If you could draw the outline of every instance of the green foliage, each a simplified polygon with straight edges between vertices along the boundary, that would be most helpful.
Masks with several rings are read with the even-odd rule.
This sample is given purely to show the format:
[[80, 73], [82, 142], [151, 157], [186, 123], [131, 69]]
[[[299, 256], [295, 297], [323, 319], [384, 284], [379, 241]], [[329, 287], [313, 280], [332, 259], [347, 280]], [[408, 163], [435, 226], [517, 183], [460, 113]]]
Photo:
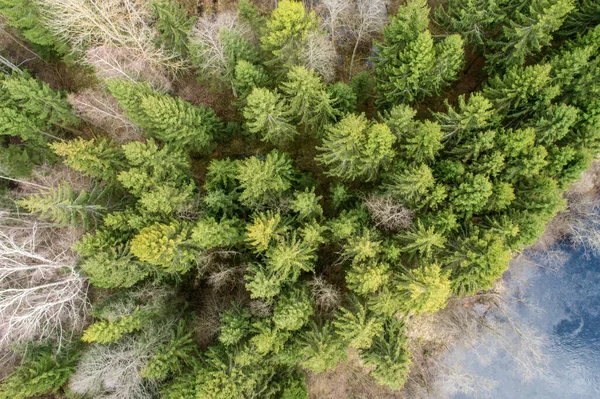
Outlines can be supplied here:
[[397, 288], [402, 299], [402, 310], [407, 313], [422, 314], [431, 314], [445, 307], [447, 299], [451, 292], [451, 287], [449, 277], [449, 271], [443, 271], [437, 264], [433, 264], [426, 266], [422, 266], [416, 269], [409, 270], [407, 274], [402, 276]]
[[391, 276], [390, 267], [388, 263], [372, 260], [365, 262], [354, 262], [346, 273], [346, 282], [348, 287], [357, 294], [365, 296], [374, 293], [388, 283]]
[[340, 81], [328, 86], [327, 88], [327, 92], [332, 101], [331, 105], [335, 111], [338, 120], [342, 117], [349, 113], [354, 113], [357, 108], [358, 100], [357, 95], [352, 87], [345, 83]]
[[405, 5], [399, 7], [397, 14], [384, 29], [384, 42], [377, 44], [377, 55], [375, 59], [375, 71], [378, 82], [377, 89], [381, 96], [378, 100], [380, 104], [389, 106], [399, 103], [413, 103], [429, 95], [438, 94], [452, 81], [456, 79], [457, 74], [464, 62], [463, 43], [459, 35], [450, 35], [438, 43], [434, 43], [433, 36], [427, 28], [429, 22], [428, 17], [429, 9], [422, 0], [411, 0]]
[[329, 322], [325, 322], [322, 326], [318, 326], [315, 322], [311, 322], [308, 330], [301, 335], [300, 340], [302, 344], [302, 359], [300, 363], [301, 366], [315, 373], [321, 373], [335, 368], [338, 363], [345, 358], [345, 348], [341, 340], [335, 335], [334, 330]]
[[103, 215], [107, 210], [108, 203], [106, 198], [109, 193], [109, 189], [98, 185], [93, 186], [89, 192], [84, 190], [78, 192], [74, 192], [71, 186], [65, 183], [60, 186], [56, 189], [49, 189], [43, 193], [30, 195], [27, 197], [18, 201], [18, 204], [30, 212], [38, 214], [42, 218], [63, 226], [67, 225], [82, 226], [88, 229], [98, 225]]
[[289, 109], [289, 115], [294, 117], [298, 125], [303, 125], [306, 132], [311, 132], [314, 134], [320, 132], [321, 127], [334, 118], [334, 110], [332, 106], [332, 101], [326, 90], [325, 85], [314, 71], [309, 70], [302, 66], [298, 66], [291, 69], [287, 75], [287, 80], [281, 84], [281, 90], [286, 97]]
[[162, 380], [171, 375], [179, 373], [189, 362], [196, 350], [196, 346], [192, 339], [192, 331], [186, 324], [184, 320], [180, 320], [175, 330], [171, 332], [171, 337], [167, 342], [157, 349], [152, 358], [140, 372], [141, 377], [157, 380]]
[[[100, 288], [127, 288], [131, 287], [148, 276], [153, 271], [152, 268], [137, 261], [129, 251], [129, 247], [115, 242], [114, 246], [107, 244], [100, 246], [93, 252], [85, 252], [86, 258], [82, 260], [79, 266], [89, 277], [89, 282], [93, 285]], [[81, 247], [82, 242], [80, 242], [76, 249]], [[106, 232], [97, 232], [97, 236]]]
[[316, 258], [315, 253], [315, 248], [303, 240], [299, 239], [294, 234], [288, 239], [279, 241], [266, 252], [267, 265], [271, 270], [283, 279], [288, 279], [294, 282], [302, 271], [306, 272], [313, 271]]
[[242, 233], [238, 227], [242, 223], [236, 219], [223, 218], [219, 221], [213, 218], [205, 218], [197, 222], [191, 233], [191, 242], [198, 247], [202, 249], [209, 249], [219, 247], [231, 247], [236, 245], [243, 240]]
[[303, 327], [308, 321], [313, 312], [313, 307], [312, 302], [305, 289], [295, 289], [287, 292], [279, 298], [275, 305], [273, 315], [273, 322], [278, 329], [294, 331]]
[[404, 325], [395, 318], [388, 319], [384, 327], [384, 333], [376, 336], [371, 347], [361, 353], [361, 358], [366, 364], [376, 366], [371, 374], [379, 383], [393, 390], [401, 389], [407, 379], [408, 371], [411, 361], [407, 340], [404, 334]]
[[298, 133], [295, 128], [291, 123], [290, 113], [285, 103], [280, 99], [279, 95], [267, 89], [259, 88], [254, 88], [247, 98], [247, 104], [243, 111], [247, 127], [250, 132], [261, 136], [262, 140], [276, 144], [280, 144], [290, 140]]
[[105, 320], [96, 321], [85, 330], [81, 340], [88, 343], [96, 342], [102, 344], [106, 344], [118, 341], [122, 336], [142, 329], [147, 316], [145, 313], [136, 309], [131, 315], [125, 315], [113, 321]]
[[364, 304], [361, 303], [354, 297], [349, 308], [341, 308], [336, 315], [333, 324], [337, 333], [341, 339], [348, 343], [348, 345], [356, 349], [366, 349], [371, 346], [374, 338], [383, 332], [383, 322], [373, 315]]
[[102, 179], [113, 180], [118, 172], [124, 165], [124, 160], [121, 151], [112, 143], [106, 139], [94, 140], [85, 140], [80, 138], [64, 142], [55, 142], [51, 144], [51, 147], [56, 154], [65, 158], [64, 161], [69, 167], [86, 175]]
[[259, 65], [255, 65], [245, 60], [241, 60], [236, 63], [234, 74], [233, 84], [236, 94], [242, 99], [246, 99], [253, 90], [255, 88], [259, 88], [265, 86], [268, 82], [268, 77], [263, 68]]
[[271, 212], [261, 213], [254, 215], [253, 224], [246, 227], [247, 231], [247, 241], [253, 246], [257, 252], [265, 252], [270, 246], [271, 242], [280, 240], [288, 228], [282, 221], [280, 214]]
[[326, 135], [322, 147], [318, 148], [323, 153], [314, 158], [328, 167], [328, 174], [349, 180], [361, 178], [367, 181], [374, 179], [379, 169], [389, 163], [395, 155], [392, 146], [396, 139], [387, 126], [381, 123], [373, 124], [368, 121], [364, 115], [349, 114], [333, 126], [326, 127]]
[[214, 137], [222, 128], [222, 124], [214, 112], [209, 108], [198, 106], [194, 106], [180, 98], [176, 98], [156, 92], [146, 83], [134, 83], [123, 80], [110, 80], [107, 85], [111, 93], [117, 100], [128, 116], [134, 123], [146, 131], [149, 136], [155, 138], [179, 148], [191, 146], [195, 151], [204, 151], [209, 148]]
[[239, 198], [242, 203], [251, 207], [263, 204], [278, 197], [290, 188], [294, 171], [291, 160], [288, 154], [273, 150], [262, 159], [257, 156], [253, 157], [247, 158], [239, 163], [237, 176], [236, 177], [242, 190]]
[[185, 9], [176, 0], [154, 0], [151, 4], [153, 15], [156, 19], [155, 27], [160, 33], [158, 43], [174, 51], [181, 56], [185, 56], [187, 52], [188, 35], [195, 23], [196, 18], [189, 18], [186, 13]]
[[140, 260], [149, 264], [162, 267], [169, 272], [184, 272], [188, 270], [195, 258], [193, 251], [186, 245], [189, 233], [189, 228], [182, 224], [174, 223], [172, 224], [156, 224], [142, 229], [131, 241], [131, 252]]
[[449, 31], [460, 33], [467, 42], [481, 46], [485, 46], [494, 28], [503, 22], [506, 17], [507, 5], [505, 1], [501, 0], [449, 0], [446, 7], [437, 7], [435, 10], [435, 17], [437, 22]]
[[437, 252], [444, 248], [446, 240], [442, 234], [437, 233], [433, 227], [429, 227], [427, 228], [419, 221], [414, 229], [398, 235], [398, 238], [403, 245], [400, 250], [409, 254], [410, 255], [419, 255], [420, 258], [429, 260], [435, 257]]
[[79, 354], [74, 348], [63, 348], [60, 352], [56, 353], [54, 348], [47, 346], [42, 346], [38, 347], [29, 347], [20, 366], [0, 384], [0, 399], [26, 399], [55, 393], [64, 385], [75, 370]]
[[169, 215], [175, 212], [192, 198], [195, 187], [193, 181], [188, 177], [189, 165], [188, 157], [181, 151], [168, 146], [159, 148], [156, 142], [149, 139], [146, 143], [134, 142], [124, 145], [122, 149], [128, 164], [128, 168], [117, 175], [118, 181], [132, 194], [138, 198], [138, 210], [145, 213], [163, 215]]
[[314, 188], [311, 190], [305, 189], [305, 192], [295, 192], [294, 196], [294, 200], [291, 202], [290, 207], [291, 210], [297, 213], [299, 218], [305, 220], [305, 219], [318, 218], [322, 216], [323, 210], [319, 202], [322, 198], [322, 196], [317, 196], [314, 192]]
[[241, 342], [245, 338], [247, 337], [250, 331], [251, 323], [251, 315], [246, 309], [235, 306], [233, 309], [225, 312], [221, 315], [221, 325], [219, 337], [220, 342], [227, 346], [235, 345]]

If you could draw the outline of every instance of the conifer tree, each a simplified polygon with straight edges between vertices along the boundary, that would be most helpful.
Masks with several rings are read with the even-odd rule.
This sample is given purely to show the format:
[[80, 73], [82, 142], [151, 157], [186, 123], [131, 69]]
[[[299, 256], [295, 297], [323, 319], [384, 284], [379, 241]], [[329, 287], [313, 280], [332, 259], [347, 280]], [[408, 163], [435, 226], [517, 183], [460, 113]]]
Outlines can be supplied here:
[[236, 63], [234, 74], [233, 83], [235, 91], [239, 98], [243, 100], [247, 98], [254, 88], [260, 88], [266, 86], [268, 82], [268, 77], [264, 69], [259, 65], [255, 65], [245, 60], [241, 60]]
[[109, 180], [113, 180], [118, 172], [123, 166], [124, 162], [124, 158], [119, 149], [112, 143], [106, 139], [93, 140], [85, 140], [80, 138], [64, 142], [55, 142], [51, 144], [51, 147], [57, 155], [64, 157], [64, 162], [73, 169], [89, 176]]
[[301, 334], [300, 341], [302, 344], [302, 359], [299, 363], [305, 368], [316, 373], [321, 373], [335, 368], [338, 363], [345, 358], [345, 349], [341, 341], [335, 334], [334, 329], [328, 320], [320, 328], [314, 321], [309, 324], [308, 331]]
[[239, 164], [237, 178], [242, 191], [239, 198], [242, 203], [248, 206], [256, 206], [272, 200], [281, 195], [291, 187], [291, 183], [294, 171], [291, 160], [288, 154], [274, 150], [261, 159], [258, 156], [247, 158]]
[[385, 124], [371, 124], [364, 115], [349, 114], [333, 126], [327, 127], [323, 146], [318, 149], [322, 152], [315, 159], [328, 167], [328, 174], [350, 180], [362, 178], [368, 181], [374, 179], [380, 168], [391, 162], [395, 154], [392, 146], [397, 139]]
[[496, 117], [492, 102], [478, 92], [470, 95], [466, 101], [464, 95], [459, 96], [458, 101], [458, 109], [447, 103], [447, 113], [434, 113], [434, 116], [440, 125], [444, 135], [444, 139], [454, 138], [456, 135], [458, 140], [468, 137], [470, 133], [478, 130], [487, 128], [494, 124]]
[[222, 313], [220, 318], [221, 324], [219, 339], [220, 342], [227, 346], [236, 345], [249, 335], [251, 326], [251, 314], [244, 308], [235, 305], [234, 308], [223, 313]]
[[384, 333], [376, 336], [371, 347], [360, 354], [362, 360], [366, 363], [375, 367], [371, 374], [379, 383], [391, 389], [396, 390], [402, 388], [407, 379], [408, 371], [411, 362], [411, 358], [406, 337], [404, 334], [404, 325], [398, 320], [394, 318], [389, 318], [384, 327]]
[[319, 202], [322, 198], [322, 196], [317, 196], [314, 192], [314, 187], [310, 190], [307, 189], [303, 192], [295, 192], [294, 196], [294, 200], [291, 202], [290, 209], [298, 214], [299, 219], [303, 219], [318, 218], [323, 215], [323, 210]]
[[188, 227], [184, 225], [176, 223], [170, 224], [156, 224], [141, 230], [131, 241], [131, 252], [139, 259], [152, 265], [159, 266], [170, 272], [185, 272], [191, 267], [191, 263], [195, 257], [192, 250], [185, 245], [188, 238]]
[[295, 116], [298, 125], [304, 125], [304, 131], [316, 134], [320, 131], [321, 127], [333, 119], [334, 115], [334, 110], [331, 103], [331, 99], [326, 91], [326, 87], [320, 78], [313, 70], [309, 70], [302, 66], [298, 66], [291, 69], [287, 74], [287, 78], [280, 86], [282, 92], [286, 97], [289, 107], [289, 115]]
[[278, 94], [266, 89], [256, 88], [247, 96], [247, 103], [243, 112], [249, 132], [262, 136], [262, 140], [270, 142], [274, 144], [281, 144], [292, 139], [297, 133], [295, 128], [291, 123], [290, 112], [286, 105], [280, 98]]
[[189, 18], [184, 8], [177, 1], [171, 0], [154, 0], [151, 4], [152, 9], [156, 22], [155, 26], [160, 34], [158, 43], [176, 52], [182, 57], [187, 56], [188, 37], [189, 33], [196, 21], [196, 18]]
[[447, 37], [439, 43], [434, 43], [433, 37], [427, 28], [429, 21], [428, 17], [429, 9], [422, 0], [412, 0], [405, 5], [400, 7], [397, 14], [384, 29], [384, 42], [377, 44], [377, 55], [375, 59], [375, 71], [378, 82], [377, 89], [381, 96], [378, 101], [382, 105], [390, 106], [399, 103], [413, 103], [429, 95], [438, 94], [455, 78], [464, 61], [463, 44], [459, 35], [452, 35]]
[[308, 321], [314, 311], [312, 302], [305, 289], [293, 289], [280, 296], [274, 307], [273, 320], [275, 327], [284, 330], [295, 331], [303, 327]]
[[493, 51], [488, 57], [488, 61], [497, 66], [501, 65], [505, 67], [522, 66], [527, 56], [541, 51], [543, 47], [549, 45], [552, 39], [552, 34], [559, 29], [568, 13], [573, 9], [573, 0], [532, 0], [527, 13], [517, 11], [514, 18], [508, 21], [508, 25], [504, 27], [500, 39], [493, 42]]
[[130, 315], [124, 315], [115, 320], [101, 320], [97, 321], [91, 325], [85, 330], [81, 340], [88, 343], [96, 342], [102, 344], [106, 344], [118, 341], [122, 336], [142, 329], [147, 316], [144, 312], [137, 310]]
[[29, 347], [26, 353], [22, 363], [13, 373], [3, 380], [0, 386], [0, 399], [26, 399], [56, 393], [67, 381], [75, 369], [79, 355], [76, 349], [72, 346], [63, 349], [58, 353], [51, 346]]
[[315, 253], [315, 248], [293, 235], [289, 238], [278, 242], [268, 250], [266, 254], [267, 262], [267, 267], [283, 280], [296, 281], [301, 272], [306, 272], [313, 271], [316, 258]]
[[338, 121], [347, 114], [356, 112], [358, 103], [357, 95], [352, 87], [345, 83], [340, 81], [328, 86], [327, 87], [327, 93], [332, 101], [331, 103], [336, 115], [336, 122]]
[[96, 287], [105, 288], [129, 288], [147, 277], [154, 270], [147, 265], [142, 264], [129, 252], [129, 246], [121, 244], [115, 244], [111, 247], [104, 246], [92, 251], [78, 251], [81, 255], [85, 257], [80, 264], [81, 269], [89, 276], [89, 282]]
[[402, 276], [397, 287], [401, 298], [402, 310], [407, 313], [412, 313], [416, 315], [424, 314], [430, 314], [444, 308], [451, 291], [449, 276], [449, 271], [444, 271], [436, 264], [432, 264], [427, 266], [422, 266], [416, 269], [409, 270], [408, 273]]
[[449, 194], [449, 199], [458, 215], [461, 214], [468, 216], [467, 217], [482, 211], [484, 208], [493, 191], [492, 183], [483, 175], [479, 174], [475, 175], [471, 174], [467, 174], [465, 177], [463, 182]]
[[400, 250], [413, 256], [417, 255], [423, 259], [430, 259], [434, 258], [437, 252], [443, 249], [446, 239], [440, 234], [435, 231], [433, 227], [426, 228], [419, 220], [414, 229], [398, 235], [398, 238], [403, 245]]
[[285, 233], [289, 227], [283, 222], [280, 214], [268, 211], [265, 213], [259, 213], [254, 216], [252, 225], [248, 225], [246, 228], [247, 232], [247, 240], [255, 249], [258, 253], [267, 251], [270, 247], [272, 242], [278, 242], [283, 239]]
[[194, 245], [202, 249], [209, 249], [219, 247], [231, 247], [236, 245], [243, 240], [241, 232], [237, 227], [242, 223], [237, 219], [231, 218], [224, 218], [219, 221], [211, 217], [209, 218], [204, 218], [197, 222], [192, 231], [190, 239]]
[[316, 30], [318, 23], [314, 12], [306, 13], [303, 3], [292, 0], [284, 0], [278, 3], [277, 7], [272, 13], [266, 24], [265, 33], [261, 38], [262, 46], [264, 50], [271, 53], [276, 59], [288, 66], [294, 65], [302, 42], [310, 31]]
[[197, 151], [204, 151], [209, 147], [216, 134], [222, 129], [222, 124], [210, 108], [195, 106], [181, 99], [155, 92], [147, 83], [134, 83], [122, 80], [112, 80], [108, 82], [108, 87], [111, 93], [117, 100], [128, 116], [134, 123], [146, 131], [149, 136], [171, 144], [176, 147], [182, 148], [190, 146]]
[[384, 286], [390, 281], [391, 273], [389, 264], [376, 260], [362, 261], [353, 262], [349, 269], [346, 272], [346, 281], [348, 288], [349, 288], [358, 295], [367, 296], [377, 291]]
[[65, 225], [82, 226], [89, 230], [94, 226], [98, 225], [103, 215], [108, 209], [109, 204], [107, 197], [109, 193], [107, 188], [96, 185], [89, 191], [82, 190], [78, 192], [74, 192], [71, 186], [67, 184], [63, 184], [56, 189], [50, 189], [43, 193], [32, 195], [18, 201], [18, 203], [30, 212], [39, 214], [41, 218], [49, 220], [60, 225]]
[[348, 345], [356, 349], [366, 349], [371, 346], [374, 338], [383, 332], [383, 323], [369, 311], [367, 307], [356, 298], [352, 298], [350, 307], [342, 307], [338, 312], [333, 322], [336, 332], [342, 340], [346, 341]]
[[388, 182], [385, 186], [388, 192], [400, 201], [409, 205], [415, 205], [419, 203], [435, 185], [435, 179], [431, 169], [425, 164], [408, 168], [396, 168], [399, 170], [391, 172], [387, 178]]

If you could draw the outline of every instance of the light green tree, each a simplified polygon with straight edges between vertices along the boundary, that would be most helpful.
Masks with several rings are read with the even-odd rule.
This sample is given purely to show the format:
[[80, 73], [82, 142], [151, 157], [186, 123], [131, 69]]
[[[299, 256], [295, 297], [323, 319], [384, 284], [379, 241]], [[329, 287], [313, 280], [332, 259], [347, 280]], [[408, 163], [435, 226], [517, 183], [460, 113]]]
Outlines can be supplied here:
[[369, 311], [369, 309], [356, 298], [352, 298], [351, 303], [349, 307], [342, 307], [337, 313], [333, 322], [336, 332], [342, 340], [346, 341], [348, 345], [356, 349], [366, 349], [371, 346], [374, 338], [383, 332], [383, 322], [377, 317]]
[[436, 264], [432, 264], [414, 269], [410, 269], [406, 274], [401, 277], [397, 287], [401, 301], [401, 309], [405, 312], [417, 315], [424, 314], [431, 314], [445, 307], [447, 299], [451, 293], [451, 287], [448, 270], [443, 270]]
[[118, 172], [124, 165], [124, 158], [119, 148], [113, 143], [105, 139], [98, 139], [86, 140], [78, 138], [73, 140], [62, 142], [58, 141], [51, 144], [51, 147], [57, 155], [64, 157], [64, 162], [70, 167], [75, 170], [90, 176], [108, 180], [113, 180]]
[[278, 94], [267, 89], [261, 88], [254, 88], [247, 98], [246, 103], [243, 113], [249, 131], [260, 136], [262, 140], [276, 144], [281, 144], [294, 138], [298, 134], [295, 128], [291, 123], [290, 111], [285, 103], [281, 99]]
[[391, 161], [395, 154], [392, 147], [396, 138], [385, 124], [379, 123], [371, 124], [364, 115], [349, 114], [335, 125], [326, 128], [326, 134], [323, 142], [323, 146], [318, 148], [322, 152], [315, 159], [328, 167], [328, 174], [350, 180], [361, 178], [367, 181], [372, 180], [377, 174], [380, 169]]
[[306, 290], [302, 289], [293, 289], [286, 292], [284, 295], [280, 296], [274, 307], [273, 316], [273, 321], [276, 328], [292, 331], [298, 330], [306, 324], [314, 311], [312, 302]]
[[141, 261], [163, 268], [168, 272], [186, 272], [190, 268], [195, 257], [193, 252], [189, 247], [187, 243], [189, 233], [189, 229], [186, 225], [177, 223], [169, 224], [156, 224], [142, 229], [131, 241], [131, 252]]

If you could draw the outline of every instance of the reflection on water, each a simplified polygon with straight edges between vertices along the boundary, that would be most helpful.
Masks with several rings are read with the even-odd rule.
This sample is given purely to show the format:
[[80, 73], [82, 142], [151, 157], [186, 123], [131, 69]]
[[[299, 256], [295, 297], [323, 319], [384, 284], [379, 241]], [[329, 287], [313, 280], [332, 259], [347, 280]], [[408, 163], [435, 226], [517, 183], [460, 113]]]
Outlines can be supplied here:
[[600, 259], [565, 246], [551, 253], [531, 254], [513, 262], [505, 277], [506, 292], [502, 294], [504, 308], [486, 314], [478, 341], [468, 346], [457, 344], [443, 360], [445, 378], [440, 378], [441, 390], [448, 396], [457, 399], [486, 398], [503, 399], [537, 398], [552, 399], [600, 399]]

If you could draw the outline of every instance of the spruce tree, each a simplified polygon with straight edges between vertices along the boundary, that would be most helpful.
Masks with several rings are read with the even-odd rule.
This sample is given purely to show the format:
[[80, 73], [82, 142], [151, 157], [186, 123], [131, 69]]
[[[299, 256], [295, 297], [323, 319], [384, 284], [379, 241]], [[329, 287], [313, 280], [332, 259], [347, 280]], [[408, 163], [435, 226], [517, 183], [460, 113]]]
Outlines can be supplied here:
[[341, 308], [336, 315], [333, 324], [337, 333], [341, 339], [348, 343], [348, 345], [356, 349], [366, 349], [371, 346], [374, 338], [383, 332], [383, 325], [382, 321], [369, 311], [367, 307], [356, 298], [352, 298], [350, 306]]
[[193, 251], [185, 245], [188, 238], [188, 227], [184, 225], [176, 223], [170, 224], [158, 224], [142, 229], [131, 241], [131, 252], [140, 260], [149, 264], [162, 267], [168, 272], [176, 272], [185, 273], [190, 267], [195, 257]]
[[397, 286], [402, 305], [402, 310], [406, 313], [412, 313], [416, 315], [433, 313], [445, 307], [447, 299], [451, 293], [451, 289], [449, 277], [450, 272], [442, 270], [437, 264], [432, 264], [427, 266], [422, 266], [416, 269], [412, 269], [400, 278], [400, 282]]
[[440, 93], [451, 81], [455, 80], [458, 72], [464, 63], [463, 44], [459, 35], [452, 35], [435, 44], [431, 33], [427, 28], [429, 21], [428, 17], [429, 9], [422, 0], [411, 0], [405, 6], [400, 6], [396, 15], [384, 29], [384, 41], [376, 45], [375, 72], [378, 81], [377, 90], [381, 96], [378, 100], [380, 105], [389, 106], [399, 103], [413, 103], [427, 96]]
[[246, 105], [243, 112], [249, 132], [262, 136], [262, 140], [270, 142], [274, 144], [281, 144], [294, 138], [297, 133], [295, 128], [291, 123], [291, 114], [285, 103], [281, 100], [278, 94], [266, 89], [256, 88], [248, 95]]
[[159, 45], [163, 45], [168, 48], [174, 50], [180, 57], [186, 57], [188, 50], [188, 36], [190, 31], [196, 22], [196, 18], [189, 18], [184, 8], [177, 1], [171, 0], [154, 0], [151, 4], [152, 9], [156, 22], [155, 26], [160, 34], [158, 41]]
[[64, 157], [64, 162], [73, 169], [89, 176], [109, 180], [114, 180], [118, 172], [124, 165], [124, 158], [119, 148], [114, 144], [106, 139], [93, 140], [85, 140], [80, 138], [64, 142], [55, 142], [51, 144], [51, 147], [57, 155]]
[[322, 147], [318, 148], [322, 153], [314, 159], [327, 166], [329, 175], [340, 177], [347, 180], [362, 178], [368, 181], [375, 178], [380, 168], [391, 162], [395, 154], [392, 147], [396, 139], [387, 126], [381, 123], [375, 124], [370, 123], [364, 115], [349, 114], [333, 126], [326, 127], [326, 132]]

